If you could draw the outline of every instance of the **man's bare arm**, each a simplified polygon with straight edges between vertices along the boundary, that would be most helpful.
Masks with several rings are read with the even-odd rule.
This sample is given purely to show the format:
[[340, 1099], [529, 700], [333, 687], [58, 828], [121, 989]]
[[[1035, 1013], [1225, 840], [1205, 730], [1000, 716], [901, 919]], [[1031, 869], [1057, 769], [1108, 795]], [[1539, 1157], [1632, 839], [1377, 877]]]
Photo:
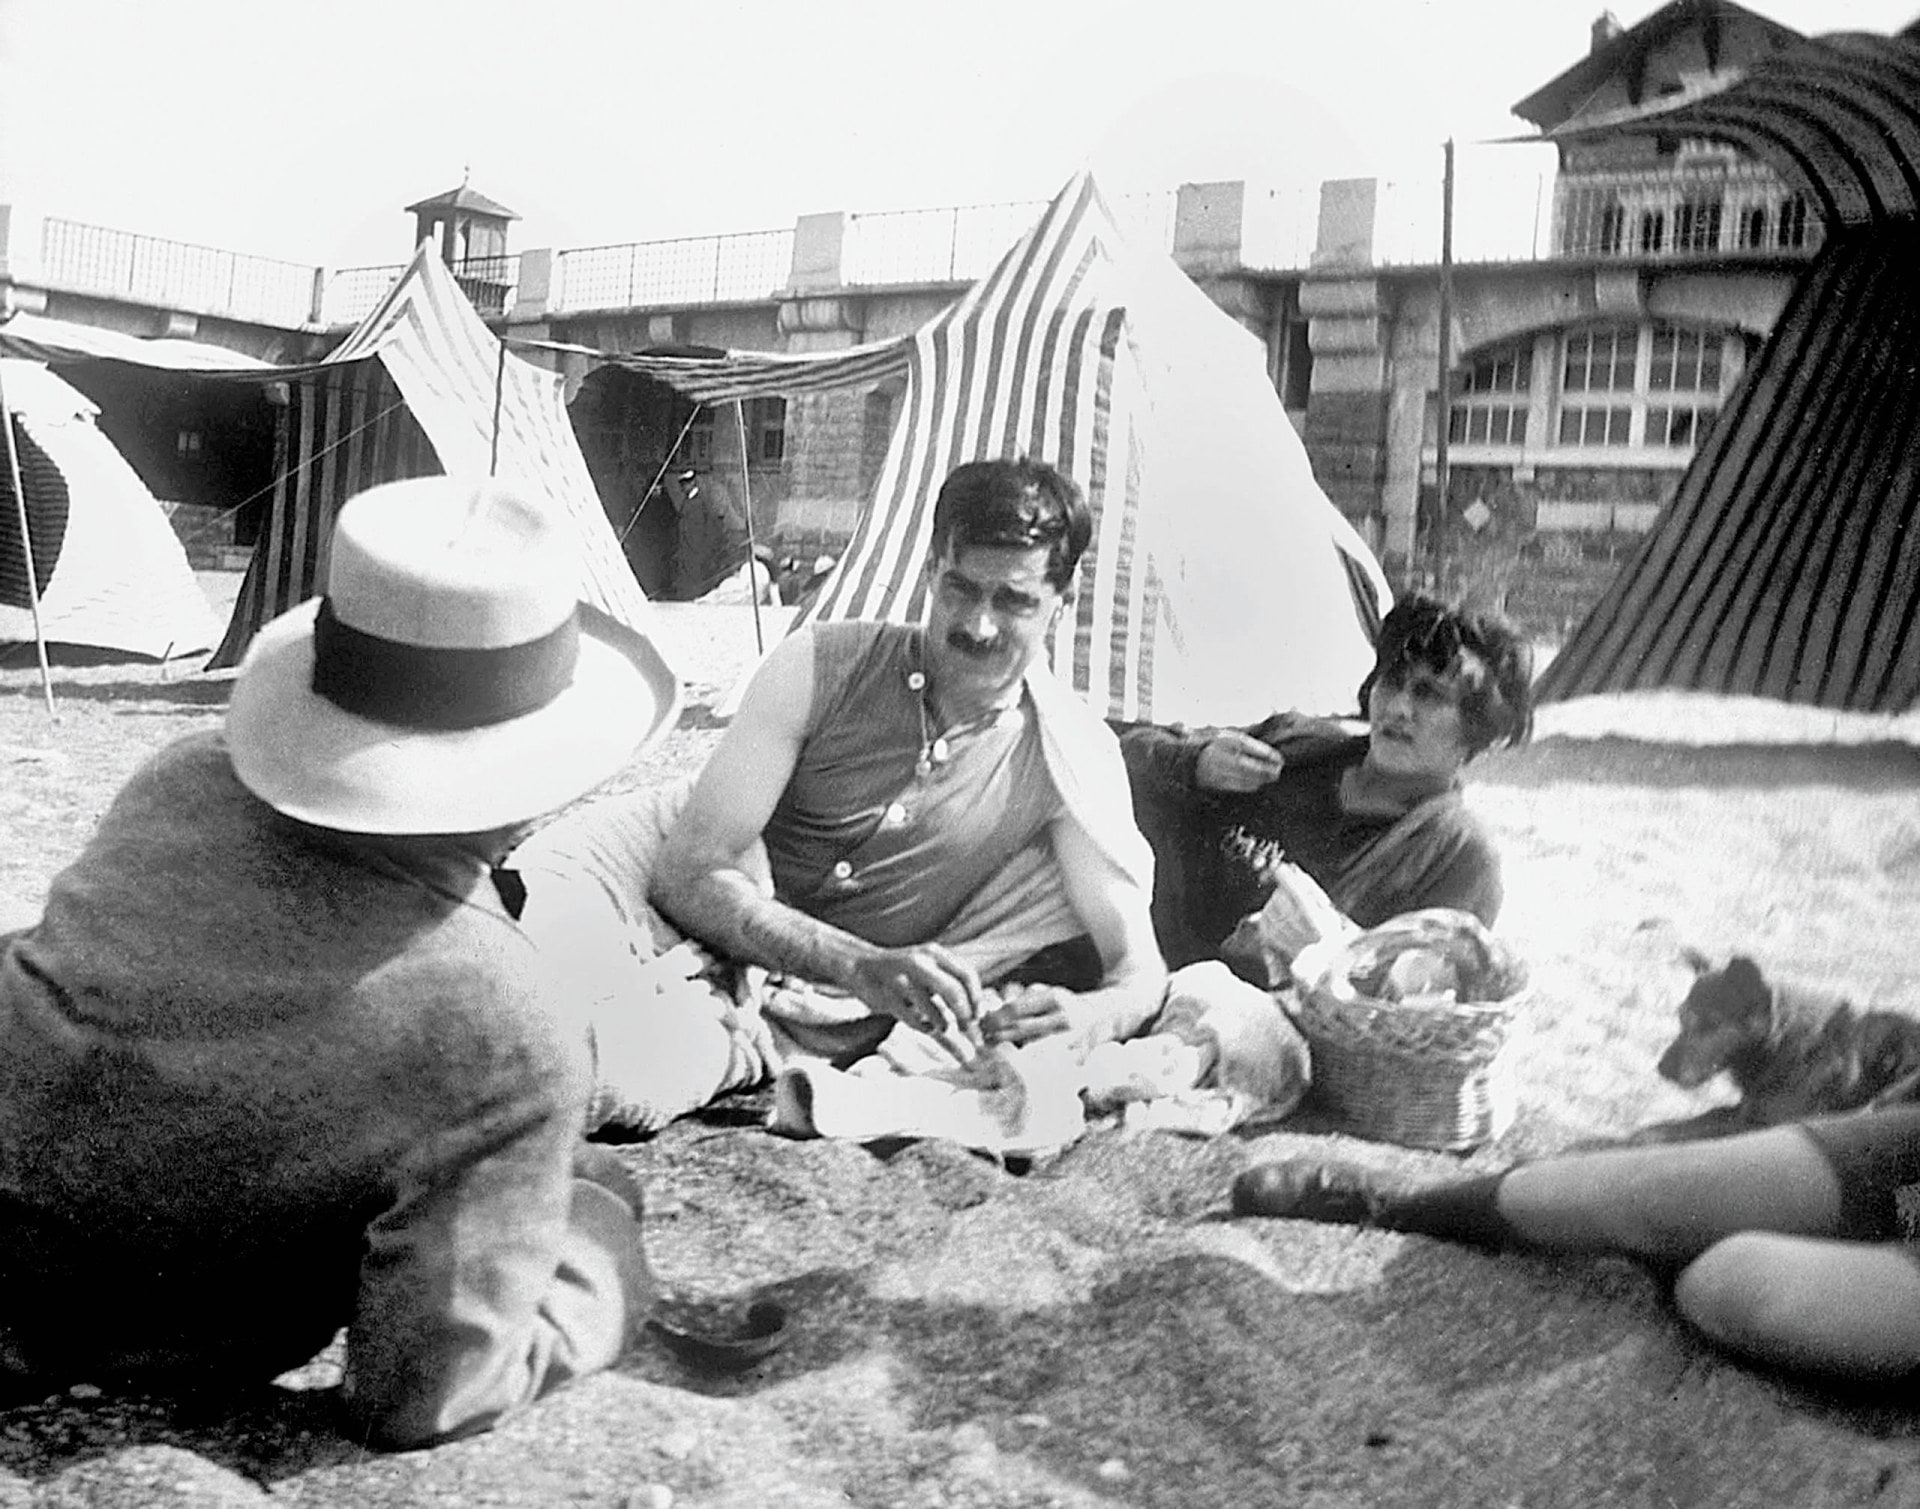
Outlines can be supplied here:
[[[1078, 824], [1063, 818], [1052, 829], [1055, 854], [1070, 903], [1093, 941], [1105, 966], [1101, 987], [1088, 992], [1050, 991], [1058, 1007], [1058, 1029], [1072, 1034], [1076, 1051], [1083, 1053], [1104, 1041], [1125, 1039], [1138, 1033], [1161, 1008], [1168, 974], [1153, 931], [1148, 894], [1118, 873], [1092, 838]], [[1035, 1006], [1048, 987], [1031, 987], [1011, 998]]]
[[731, 956], [844, 989], [876, 1011], [935, 1033], [954, 1023], [970, 1031], [979, 1005], [980, 985], [976, 971], [937, 945], [887, 950], [777, 900], [751, 872], [750, 862], [797, 763], [814, 699], [812, 637], [804, 631], [782, 642], [755, 675], [727, 732], [711, 757], [665, 844], [653, 878], [652, 899], [679, 926]]

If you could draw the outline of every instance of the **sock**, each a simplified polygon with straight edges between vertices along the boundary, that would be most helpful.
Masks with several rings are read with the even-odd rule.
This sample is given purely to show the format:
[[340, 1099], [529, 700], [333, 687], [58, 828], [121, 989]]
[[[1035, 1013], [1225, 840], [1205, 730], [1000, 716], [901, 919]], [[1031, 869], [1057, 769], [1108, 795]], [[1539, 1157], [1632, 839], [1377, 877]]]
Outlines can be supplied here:
[[1498, 1249], [1522, 1244], [1520, 1236], [1498, 1211], [1497, 1196], [1504, 1174], [1488, 1174], [1390, 1194], [1380, 1200], [1377, 1223], [1387, 1229], [1428, 1235], [1447, 1240]]
[[1298, 1159], [1254, 1167], [1238, 1176], [1232, 1189], [1234, 1213], [1372, 1226], [1494, 1248], [1522, 1245], [1519, 1235], [1497, 1210], [1497, 1193], [1503, 1174], [1491, 1174], [1410, 1187], [1356, 1165], [1312, 1159]]

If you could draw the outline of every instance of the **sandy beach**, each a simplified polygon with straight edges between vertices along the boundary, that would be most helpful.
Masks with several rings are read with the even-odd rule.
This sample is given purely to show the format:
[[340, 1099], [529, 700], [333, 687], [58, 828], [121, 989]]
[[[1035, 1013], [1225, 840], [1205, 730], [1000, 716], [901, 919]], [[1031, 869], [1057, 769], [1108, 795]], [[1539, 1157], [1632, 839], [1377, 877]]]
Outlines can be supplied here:
[[[1465, 1158], [1363, 1142], [1294, 1122], [1208, 1141], [1099, 1126], [1060, 1158], [1017, 1173], [943, 1143], [878, 1148], [780, 1139], [760, 1129], [751, 1097], [622, 1149], [650, 1190], [649, 1250], [668, 1283], [718, 1297], [769, 1292], [791, 1309], [792, 1340], [769, 1361], [733, 1379], [696, 1376], [653, 1342], [484, 1437], [425, 1453], [385, 1458], [337, 1434], [329, 1401], [333, 1353], [214, 1419], [161, 1400], [74, 1393], [0, 1415], [0, 1505], [315, 1505], [872, 1506], [1487, 1506], [1732, 1506], [1920, 1503], [1920, 1441], [1910, 1393], [1839, 1393], [1729, 1363], [1676, 1323], [1656, 1277], [1626, 1262], [1494, 1255], [1391, 1234], [1227, 1218], [1223, 1196], [1235, 1171], [1264, 1158], [1328, 1144], [1387, 1169], [1489, 1168], [1711, 1105], [1726, 1087], [1682, 1094], [1653, 1073], [1679, 991], [1676, 942], [1849, 989], [1880, 1006], [1920, 1012], [1920, 963], [1907, 934], [1920, 903], [1920, 725], [1717, 698], [1655, 693], [1547, 708], [1533, 743], [1470, 766], [1469, 794], [1504, 852], [1509, 898], [1498, 929], [1530, 962], [1533, 994], [1511, 1042], [1520, 1109], [1509, 1133]], [[218, 724], [230, 679], [175, 665], [55, 665], [50, 719], [30, 650], [0, 662], [0, 926], [31, 921], [50, 876], [76, 853], [121, 779], [164, 741]], [[694, 768], [719, 735], [714, 706], [756, 654], [749, 608], [664, 604], [656, 631], [688, 687], [680, 726], [621, 779], [637, 783]]]

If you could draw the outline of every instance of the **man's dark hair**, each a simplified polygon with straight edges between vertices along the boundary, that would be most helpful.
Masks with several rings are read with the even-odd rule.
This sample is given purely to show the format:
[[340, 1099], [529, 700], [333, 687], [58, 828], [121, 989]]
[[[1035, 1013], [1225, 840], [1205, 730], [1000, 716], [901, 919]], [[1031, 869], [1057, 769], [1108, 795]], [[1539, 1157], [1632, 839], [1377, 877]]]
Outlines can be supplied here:
[[1048, 546], [1047, 583], [1063, 594], [1071, 589], [1079, 562], [1091, 538], [1092, 516], [1080, 488], [1060, 470], [1046, 463], [1023, 457], [965, 463], [948, 475], [935, 501], [931, 546], [936, 558], [950, 548], [954, 554], [971, 547], [1034, 548]]
[[1469, 757], [1489, 749], [1524, 743], [1532, 731], [1532, 649], [1513, 624], [1497, 614], [1467, 612], [1425, 593], [1415, 593], [1398, 601], [1382, 622], [1376, 643], [1376, 663], [1359, 689], [1361, 712], [1366, 713], [1371, 692], [1380, 680], [1398, 680], [1419, 668], [1441, 677], [1460, 679], [1460, 708]]

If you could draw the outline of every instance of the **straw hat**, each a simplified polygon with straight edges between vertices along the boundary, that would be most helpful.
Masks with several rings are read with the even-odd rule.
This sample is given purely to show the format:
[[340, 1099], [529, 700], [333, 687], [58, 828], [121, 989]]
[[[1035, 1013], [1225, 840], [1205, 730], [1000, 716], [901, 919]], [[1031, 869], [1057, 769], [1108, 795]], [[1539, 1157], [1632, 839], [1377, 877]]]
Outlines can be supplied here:
[[281, 813], [332, 830], [386, 834], [468, 833], [516, 824], [564, 805], [613, 774], [669, 724], [679, 708], [678, 680], [649, 640], [576, 599], [581, 567], [572, 534], [532, 500], [499, 482], [432, 477], [379, 485], [347, 501], [335, 522], [325, 598], [308, 601], [261, 628], [240, 667], [224, 725], [234, 769], [247, 788]]

